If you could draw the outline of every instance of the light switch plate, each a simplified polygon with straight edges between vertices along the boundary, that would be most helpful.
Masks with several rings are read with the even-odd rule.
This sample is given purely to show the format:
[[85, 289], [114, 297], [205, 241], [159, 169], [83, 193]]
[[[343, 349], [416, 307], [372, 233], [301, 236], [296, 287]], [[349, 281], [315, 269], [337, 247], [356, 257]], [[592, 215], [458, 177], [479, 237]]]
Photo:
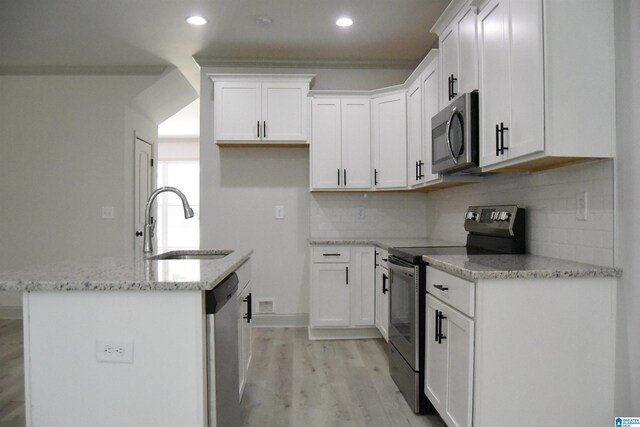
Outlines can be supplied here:
[[275, 206], [275, 219], [284, 219], [284, 206], [280, 205], [276, 205], [278, 206]]

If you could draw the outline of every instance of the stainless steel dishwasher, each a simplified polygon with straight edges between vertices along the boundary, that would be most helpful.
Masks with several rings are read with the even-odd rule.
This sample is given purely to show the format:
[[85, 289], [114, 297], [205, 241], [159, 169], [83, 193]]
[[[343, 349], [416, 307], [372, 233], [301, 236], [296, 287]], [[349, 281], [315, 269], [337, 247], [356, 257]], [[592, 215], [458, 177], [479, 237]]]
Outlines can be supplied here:
[[212, 290], [206, 291], [205, 296], [207, 346], [208, 396], [208, 426], [213, 427], [235, 427], [240, 426], [240, 408], [238, 396], [239, 382], [238, 335], [238, 304], [236, 296], [239, 281], [236, 273], [232, 273]]

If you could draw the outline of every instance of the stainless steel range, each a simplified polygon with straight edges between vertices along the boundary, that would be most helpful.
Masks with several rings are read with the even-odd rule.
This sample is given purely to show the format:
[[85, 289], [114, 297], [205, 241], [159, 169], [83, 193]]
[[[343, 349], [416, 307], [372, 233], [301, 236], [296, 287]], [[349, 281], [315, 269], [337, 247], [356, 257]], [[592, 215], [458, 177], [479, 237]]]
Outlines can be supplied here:
[[425, 322], [426, 264], [422, 259], [422, 255], [457, 254], [461, 255], [482, 254], [512, 254], [525, 252], [525, 210], [515, 205], [502, 205], [498, 206], [470, 206], [464, 216], [464, 228], [468, 232], [466, 246], [397, 247], [389, 249], [389, 266], [390, 278], [389, 363], [391, 376], [413, 410], [418, 414], [435, 410], [424, 393], [424, 374], [425, 348], [428, 344], [425, 340]]

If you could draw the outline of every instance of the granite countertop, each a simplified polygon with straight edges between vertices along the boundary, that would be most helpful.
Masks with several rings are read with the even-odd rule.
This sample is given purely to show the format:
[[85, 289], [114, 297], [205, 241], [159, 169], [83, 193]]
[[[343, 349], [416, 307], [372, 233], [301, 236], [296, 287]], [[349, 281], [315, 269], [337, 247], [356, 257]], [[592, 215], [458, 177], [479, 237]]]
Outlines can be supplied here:
[[378, 238], [315, 238], [309, 239], [310, 246], [375, 246], [387, 250], [392, 247], [410, 247], [433, 246], [464, 246], [466, 243], [459, 243], [423, 238], [387, 238], [382, 237]]
[[470, 281], [475, 281], [481, 279], [521, 279], [554, 278], [603, 277], [619, 277], [623, 274], [621, 269], [580, 263], [571, 261], [526, 254], [514, 255], [503, 254], [499, 255], [445, 255], [423, 256], [424, 261], [433, 267]]
[[[75, 290], [94, 291], [151, 291], [155, 290], [202, 291], [212, 289], [248, 259], [253, 252], [252, 250], [235, 250], [225, 257], [218, 259], [156, 260], [146, 259], [141, 253], [131, 257], [115, 257], [85, 260], [76, 260], [44, 265], [21, 271], [0, 273], [0, 290], [19, 291], [71, 291]], [[217, 254], [230, 252], [217, 250], [198, 250], [199, 253]]]

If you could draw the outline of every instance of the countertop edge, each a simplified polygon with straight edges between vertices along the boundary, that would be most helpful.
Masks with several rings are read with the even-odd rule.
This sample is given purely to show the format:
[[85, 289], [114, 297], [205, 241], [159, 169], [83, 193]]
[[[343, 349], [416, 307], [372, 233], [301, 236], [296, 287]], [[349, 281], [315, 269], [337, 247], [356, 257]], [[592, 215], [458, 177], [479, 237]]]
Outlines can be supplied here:
[[[59, 291], [65, 292], [82, 291], [205, 291], [213, 289], [229, 275], [248, 260], [253, 255], [253, 250], [238, 251], [230, 260], [214, 261], [220, 262], [221, 270], [208, 279], [193, 281], [168, 281], [124, 280], [105, 281], [95, 280], [55, 280], [51, 281], [41, 280], [26, 280], [0, 281], [0, 291], [34, 292]], [[142, 260], [139, 262], [163, 262], [155, 260]]]
[[616, 278], [622, 276], [622, 269], [613, 267], [604, 267], [594, 266], [586, 268], [582, 268], [557, 270], [552, 269], [544, 270], [513, 270], [477, 271], [471, 270], [427, 256], [423, 256], [424, 261], [433, 267], [467, 280], [472, 281], [491, 279], [525, 279], [570, 278]]

